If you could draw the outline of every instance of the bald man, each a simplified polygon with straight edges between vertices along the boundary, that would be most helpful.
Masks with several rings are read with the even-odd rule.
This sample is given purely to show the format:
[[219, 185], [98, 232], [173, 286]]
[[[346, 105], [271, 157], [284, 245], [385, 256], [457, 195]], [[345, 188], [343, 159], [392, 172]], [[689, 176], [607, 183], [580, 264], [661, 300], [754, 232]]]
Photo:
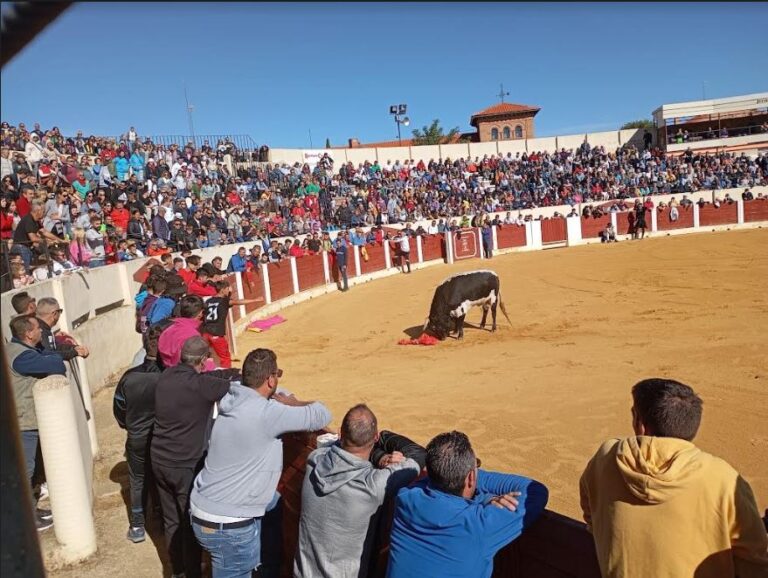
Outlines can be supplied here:
[[339, 441], [334, 445], [317, 449], [308, 457], [303, 487], [298, 550], [295, 557], [294, 574], [296, 578], [351, 576], [362, 578], [368, 575], [379, 511], [386, 498], [393, 495], [416, 478], [425, 464], [425, 449], [405, 437], [385, 431], [379, 432], [376, 416], [366, 405], [360, 404], [351, 408], [343, 419]]

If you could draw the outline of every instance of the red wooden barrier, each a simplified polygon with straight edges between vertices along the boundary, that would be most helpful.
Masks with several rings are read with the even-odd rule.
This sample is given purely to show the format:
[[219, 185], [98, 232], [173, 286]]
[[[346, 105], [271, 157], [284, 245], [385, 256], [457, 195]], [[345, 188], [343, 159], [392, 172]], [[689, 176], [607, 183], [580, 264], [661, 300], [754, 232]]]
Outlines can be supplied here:
[[747, 222], [768, 221], [768, 200], [753, 200], [744, 202], [744, 221]]
[[269, 280], [272, 302], [289, 296], [293, 294], [293, 285], [291, 268], [289, 259], [283, 259], [280, 263], [268, 263]]
[[504, 249], [526, 245], [526, 231], [525, 226], [520, 226], [512, 224], [507, 225], [501, 225], [496, 227], [497, 235], [497, 241], [498, 249]]
[[[634, 212], [630, 211], [617, 213], [617, 234], [621, 235], [630, 234], [634, 220]], [[650, 231], [650, 224], [647, 220], [651, 217], [646, 214], [646, 223], [647, 227], [646, 231]]]
[[442, 259], [446, 259], [445, 238], [443, 234], [435, 234], [431, 235], [426, 235], [422, 236], [422, 253], [423, 261], [428, 261]]
[[667, 208], [657, 213], [657, 230], [662, 231], [686, 228], [691, 228], [694, 226], [693, 215], [694, 210], [692, 206], [688, 207], [689, 208], [678, 207], [678, 217], [677, 221], [671, 221], [669, 217], [669, 209]]
[[325, 285], [325, 278], [322, 253], [315, 255], [307, 255], [296, 259], [296, 264], [300, 292], [314, 287]]
[[[243, 273], [242, 276], [243, 294], [245, 299], [254, 299], [259, 298], [264, 299], [264, 289], [263, 278], [261, 274], [261, 269]], [[263, 300], [255, 303], [245, 305], [246, 313], [251, 313], [266, 304]], [[234, 307], [232, 313], [240, 308]]]
[[581, 218], [581, 231], [583, 239], [599, 237], [601, 232], [605, 230], [608, 224], [610, 224], [611, 220], [610, 213], [596, 219], [594, 218]]
[[[383, 245], [366, 245], [366, 249], [369, 258], [366, 262], [361, 251], [360, 258], [361, 274], [366, 274], [386, 269], [385, 251]], [[414, 252], [412, 248], [412, 256]]]
[[480, 257], [480, 247], [476, 228], [465, 228], [453, 233], [453, 244], [454, 258], [458, 260], [476, 257]]
[[718, 225], [731, 224], [736, 224], [738, 219], [737, 210], [737, 203], [731, 204], [723, 204], [718, 208], [711, 204], [706, 204], [701, 207], [699, 211], [699, 223], [701, 227]]
[[567, 240], [566, 220], [562, 218], [545, 219], [541, 221], [542, 233], [542, 244], [562, 242]]
[[[231, 295], [233, 299], [237, 299], [238, 293], [237, 289], [236, 276], [235, 274], [229, 274], [227, 277], [227, 281], [231, 289]], [[237, 321], [241, 318], [240, 313], [240, 308], [236, 306], [232, 308], [233, 322]]]

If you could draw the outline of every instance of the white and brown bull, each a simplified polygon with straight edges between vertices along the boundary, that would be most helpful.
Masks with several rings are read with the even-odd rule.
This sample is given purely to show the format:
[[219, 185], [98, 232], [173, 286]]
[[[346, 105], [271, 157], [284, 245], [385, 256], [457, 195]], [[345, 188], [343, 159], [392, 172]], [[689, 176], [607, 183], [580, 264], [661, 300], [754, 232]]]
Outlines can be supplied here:
[[495, 272], [487, 270], [482, 270], [457, 274], [447, 279], [435, 290], [429, 314], [424, 326], [425, 331], [441, 340], [446, 339], [453, 329], [459, 339], [463, 339], [463, 328], [464, 320], [469, 310], [474, 306], [480, 306], [483, 310], [481, 328], [485, 327], [489, 308], [492, 315], [492, 332], [497, 330], [496, 315], [498, 305], [509, 323], [512, 324], [500, 296], [500, 281], [498, 276]]

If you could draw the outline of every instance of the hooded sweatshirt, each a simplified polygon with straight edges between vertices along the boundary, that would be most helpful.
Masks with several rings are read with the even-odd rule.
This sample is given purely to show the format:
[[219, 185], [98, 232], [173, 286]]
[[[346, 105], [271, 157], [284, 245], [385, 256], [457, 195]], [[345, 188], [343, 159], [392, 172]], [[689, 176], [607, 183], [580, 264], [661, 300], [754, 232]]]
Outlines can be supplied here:
[[750, 487], [728, 463], [700, 450], [692, 443], [681, 439], [646, 436], [606, 441], [588, 464], [580, 482], [581, 502], [585, 520], [593, 533], [602, 574], [608, 578], [631, 577], [677, 578], [681, 577], [712, 578], [752, 578], [768, 576], [768, 539]]
[[374, 543], [377, 514], [386, 497], [391, 496], [418, 476], [421, 468], [416, 461], [410, 458], [382, 469], [374, 468], [369, 460], [364, 460], [344, 450], [338, 445], [316, 449], [309, 455], [302, 490], [302, 503], [299, 527], [299, 542], [294, 567], [294, 578], [362, 578], [367, 576]]
[[280, 437], [283, 433], [320, 430], [331, 421], [331, 413], [320, 401], [298, 407], [289, 406], [272, 399], [267, 399], [255, 390], [233, 382], [228, 391], [219, 403], [218, 413], [212, 433], [204, 467], [195, 479], [191, 497], [193, 511], [201, 511], [212, 515], [239, 518], [262, 517], [274, 496], [283, 467], [283, 446]]

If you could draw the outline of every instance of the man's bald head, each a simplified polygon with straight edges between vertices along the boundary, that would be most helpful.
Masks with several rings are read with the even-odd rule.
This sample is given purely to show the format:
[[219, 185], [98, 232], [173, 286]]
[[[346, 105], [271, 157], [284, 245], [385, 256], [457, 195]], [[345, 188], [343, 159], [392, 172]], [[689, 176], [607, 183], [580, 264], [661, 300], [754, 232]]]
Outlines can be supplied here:
[[344, 417], [341, 427], [341, 442], [343, 448], [358, 449], [362, 449], [372, 447], [375, 442], [378, 432], [376, 415], [364, 404], [358, 404], [350, 409]]

